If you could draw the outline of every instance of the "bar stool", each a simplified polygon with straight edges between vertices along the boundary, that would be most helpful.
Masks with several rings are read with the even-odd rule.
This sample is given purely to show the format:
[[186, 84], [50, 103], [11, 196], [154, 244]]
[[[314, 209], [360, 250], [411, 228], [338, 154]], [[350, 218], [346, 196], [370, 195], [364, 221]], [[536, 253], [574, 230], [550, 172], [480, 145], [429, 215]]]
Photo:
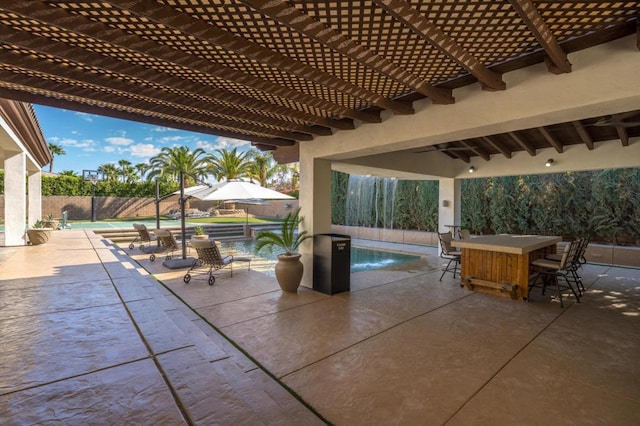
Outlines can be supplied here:
[[[558, 297], [560, 301], [560, 307], [564, 307], [562, 296], [562, 290], [570, 289], [579, 303], [580, 299], [578, 294], [574, 288], [568, 275], [571, 273], [569, 267], [579, 248], [580, 242], [576, 240], [566, 245], [562, 254], [560, 262], [543, 258], [531, 262], [531, 265], [541, 269], [532, 275], [529, 283], [528, 298], [533, 287], [537, 287], [538, 280], [541, 276], [543, 278], [541, 286], [543, 295], [550, 281], [554, 281], [557, 291]], [[564, 280], [564, 284], [560, 285], [560, 279]]]
[[453, 272], [453, 277], [455, 280], [458, 265], [459, 265], [461, 257], [461, 251], [455, 251], [451, 245], [452, 237], [452, 232], [447, 232], [445, 233], [438, 233], [438, 236], [440, 243], [441, 248], [440, 257], [448, 261], [447, 265], [443, 270], [440, 280], [441, 282], [446, 272]]

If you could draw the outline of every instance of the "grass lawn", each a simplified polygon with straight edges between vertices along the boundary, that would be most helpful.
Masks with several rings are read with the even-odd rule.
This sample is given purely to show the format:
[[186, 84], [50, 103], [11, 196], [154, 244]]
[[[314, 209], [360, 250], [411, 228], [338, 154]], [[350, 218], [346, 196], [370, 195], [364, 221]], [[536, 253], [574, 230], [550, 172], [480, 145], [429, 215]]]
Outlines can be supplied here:
[[[241, 224], [247, 222], [246, 216], [231, 217], [217, 216], [215, 217], [187, 218], [187, 221], [191, 223], [216, 224]], [[104, 219], [98, 220], [105, 222], [127, 222], [150, 221], [155, 221], [156, 217], [154, 216], [136, 216], [138, 217], [109, 219]], [[248, 222], [257, 224], [261, 223], [280, 222], [284, 219], [250, 217], [250, 215]], [[171, 218], [165, 216], [161, 216], [161, 220], [171, 220]]]

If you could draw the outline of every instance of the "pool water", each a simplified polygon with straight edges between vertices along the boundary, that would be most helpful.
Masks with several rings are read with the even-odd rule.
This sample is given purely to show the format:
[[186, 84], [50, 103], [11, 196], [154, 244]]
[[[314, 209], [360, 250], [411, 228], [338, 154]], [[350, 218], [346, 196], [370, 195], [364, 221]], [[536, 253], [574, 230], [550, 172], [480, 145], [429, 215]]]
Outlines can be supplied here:
[[[351, 264], [351, 273], [369, 270], [379, 269], [413, 261], [418, 260], [419, 256], [387, 251], [375, 250], [366, 248], [351, 246], [350, 256]], [[273, 261], [277, 261], [277, 251], [270, 252], [266, 249], [261, 250], [257, 255], [254, 250], [256, 242], [255, 240], [240, 240], [238, 241], [223, 241], [221, 244], [223, 248], [235, 251], [239, 253], [259, 256]]]

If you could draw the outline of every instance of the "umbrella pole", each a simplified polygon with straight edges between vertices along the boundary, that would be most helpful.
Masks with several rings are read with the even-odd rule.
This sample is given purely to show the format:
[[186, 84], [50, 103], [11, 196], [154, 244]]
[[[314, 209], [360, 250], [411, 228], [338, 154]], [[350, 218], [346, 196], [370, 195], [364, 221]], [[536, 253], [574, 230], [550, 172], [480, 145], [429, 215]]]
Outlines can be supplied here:
[[184, 175], [181, 171], [179, 177], [180, 185], [180, 198], [179, 203], [181, 207], [181, 229], [182, 251], [182, 258], [178, 259], [168, 259], [163, 262], [163, 266], [164, 266], [170, 269], [177, 269], [188, 268], [192, 266], [195, 259], [186, 257], [186, 246], [185, 209], [184, 180]]
[[180, 171], [179, 180], [180, 178], [180, 193], [181, 215], [181, 229], [182, 251], [182, 259], [186, 259], [186, 231], [185, 208], [184, 183], [184, 175], [183, 171]]
[[[160, 230], [160, 205], [159, 186], [159, 182], [157, 178], [156, 177], [155, 184], [155, 198], [156, 204], [155, 208], [156, 212], [156, 228]], [[157, 246], [160, 247], [160, 242], [161, 241], [157, 240]]]

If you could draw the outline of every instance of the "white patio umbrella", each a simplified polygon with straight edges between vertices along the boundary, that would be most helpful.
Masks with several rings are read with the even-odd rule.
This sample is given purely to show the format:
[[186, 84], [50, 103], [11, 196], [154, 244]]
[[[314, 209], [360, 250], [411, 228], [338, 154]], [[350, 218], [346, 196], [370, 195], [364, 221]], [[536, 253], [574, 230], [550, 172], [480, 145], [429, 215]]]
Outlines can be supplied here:
[[203, 200], [209, 200], [232, 201], [243, 202], [243, 200], [260, 200], [283, 199], [294, 199], [294, 197], [269, 189], [253, 183], [239, 180], [229, 180], [210, 185], [199, 185], [183, 189], [186, 196], [191, 196]]

